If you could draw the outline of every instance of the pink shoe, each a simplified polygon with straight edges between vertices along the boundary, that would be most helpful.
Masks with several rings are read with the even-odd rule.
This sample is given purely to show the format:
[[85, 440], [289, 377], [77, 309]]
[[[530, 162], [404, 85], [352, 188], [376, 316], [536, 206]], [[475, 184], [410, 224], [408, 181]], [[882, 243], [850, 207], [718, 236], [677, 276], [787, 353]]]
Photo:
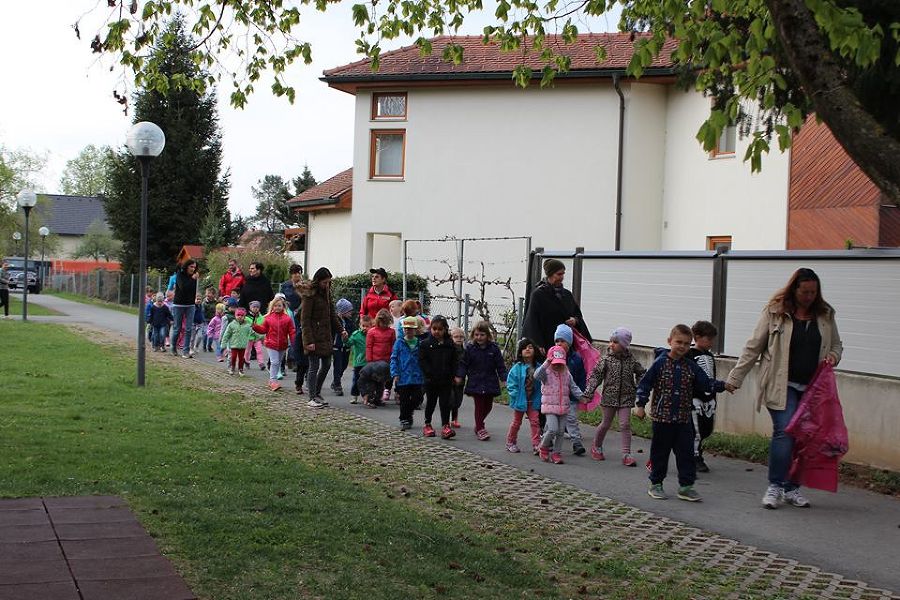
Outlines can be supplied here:
[[624, 455], [622, 460], [622, 464], [627, 467], [636, 467], [637, 462], [636, 459], [629, 454]]
[[542, 446], [539, 449], [539, 455], [541, 459], [545, 462], [549, 462], [550, 458], [550, 454], [549, 449]]
[[423, 428], [423, 436], [426, 437], [435, 437], [435, 431], [431, 424], [425, 424]]
[[277, 381], [270, 381], [268, 385], [268, 386], [272, 391], [276, 391], [280, 390], [281, 386]]
[[551, 462], [555, 464], [563, 464], [564, 462], [560, 453], [551, 453], [550, 458]]
[[604, 461], [605, 457], [603, 452], [601, 448], [599, 448], [592, 446], [590, 450], [591, 458], [597, 461]]
[[516, 443], [507, 443], [507, 451], [511, 453], [518, 453], [521, 451], [520, 450]]

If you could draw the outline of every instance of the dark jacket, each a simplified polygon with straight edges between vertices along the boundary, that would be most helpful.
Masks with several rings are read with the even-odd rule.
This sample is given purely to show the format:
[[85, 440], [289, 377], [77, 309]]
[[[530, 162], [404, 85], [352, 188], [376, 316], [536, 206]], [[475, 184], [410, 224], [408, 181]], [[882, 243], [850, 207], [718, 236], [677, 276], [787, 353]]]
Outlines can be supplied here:
[[202, 324], [206, 322], [204, 316], [203, 310], [201, 304], [196, 304], [195, 307], [193, 322], [194, 325]]
[[301, 299], [296, 290], [294, 283], [290, 280], [281, 283], [279, 292], [284, 295], [289, 307], [292, 312], [296, 313], [300, 307], [301, 303]]
[[182, 270], [179, 270], [176, 274], [173, 303], [174, 305], [183, 306], [194, 306], [196, 301], [197, 280], [192, 277]]
[[455, 344], [447, 335], [440, 341], [430, 336], [421, 342], [419, 350], [419, 362], [425, 378], [425, 383], [429, 385], [451, 385], [458, 369], [457, 350]]
[[[350, 353], [350, 346], [344, 343], [340, 330], [335, 333], [333, 342], [334, 346], [334, 350], [341, 350], [347, 353]], [[356, 331], [356, 326], [352, 318], [348, 318], [338, 317], [342, 325], [343, 329], [349, 335]]]
[[[309, 354], [313, 353], [318, 356], [332, 356], [334, 336], [343, 332], [343, 326], [336, 313], [331, 294], [310, 281], [301, 283], [298, 287], [298, 292], [302, 300], [301, 305], [301, 319], [302, 343], [304, 347], [304, 353]], [[311, 352], [305, 349], [308, 344], [315, 344], [315, 350]]]
[[246, 276], [240, 291], [239, 305], [248, 310], [250, 302], [255, 301], [260, 302], [260, 313], [265, 314], [268, 310], [268, 305], [274, 297], [271, 283], [265, 275], [259, 275], [255, 277]]
[[555, 289], [543, 279], [531, 294], [523, 326], [523, 336], [529, 338], [545, 351], [553, 346], [555, 329], [559, 325], [564, 323], [570, 317], [576, 317], [578, 322], [575, 328], [589, 340], [593, 339], [584, 321], [581, 310], [570, 291], [563, 288]]
[[360, 385], [371, 382], [384, 385], [390, 377], [390, 369], [388, 363], [384, 361], [377, 361], [368, 363], [361, 369], [358, 381]]
[[502, 354], [496, 343], [488, 342], [484, 347], [473, 342], [467, 344], [462, 358], [457, 369], [457, 377], [466, 378], [465, 394], [470, 395], [481, 395], [496, 396], [500, 395], [500, 380], [505, 381], [507, 373]]
[[641, 379], [637, 391], [637, 406], [644, 407], [653, 391], [653, 404], [650, 415], [653, 422], [674, 423], [689, 423], [693, 405], [692, 400], [695, 394], [706, 392], [722, 392], [726, 383], [708, 377], [696, 362], [686, 357], [676, 360], [670, 357], [665, 349], [658, 349], [656, 358], [650, 368]]
[[173, 321], [173, 317], [169, 308], [164, 304], [161, 306], [156, 306], [155, 304], [151, 304], [148, 311], [149, 313], [148, 323], [155, 329], [170, 325]]

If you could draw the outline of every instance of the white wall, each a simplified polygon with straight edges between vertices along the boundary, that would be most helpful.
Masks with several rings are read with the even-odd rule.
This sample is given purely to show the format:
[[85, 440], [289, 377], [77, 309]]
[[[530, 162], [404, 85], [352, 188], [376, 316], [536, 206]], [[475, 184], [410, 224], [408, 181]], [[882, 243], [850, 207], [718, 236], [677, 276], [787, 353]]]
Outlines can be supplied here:
[[732, 235], [732, 249], [739, 250], [785, 249], [786, 243], [789, 155], [780, 153], [774, 140], [772, 152], [763, 158], [762, 173], [751, 174], [749, 164], [742, 161], [748, 142], [738, 138], [734, 157], [711, 159], [694, 137], [709, 111], [709, 101], [696, 93], [687, 93], [670, 86], [668, 93], [668, 104], [663, 201], [662, 250], [705, 250], [706, 236]]
[[343, 276], [356, 272], [351, 269], [351, 256], [349, 243], [351, 232], [351, 212], [344, 210], [330, 210], [309, 213], [307, 246], [308, 260], [308, 269], [310, 276], [321, 266], [327, 266], [334, 276]]

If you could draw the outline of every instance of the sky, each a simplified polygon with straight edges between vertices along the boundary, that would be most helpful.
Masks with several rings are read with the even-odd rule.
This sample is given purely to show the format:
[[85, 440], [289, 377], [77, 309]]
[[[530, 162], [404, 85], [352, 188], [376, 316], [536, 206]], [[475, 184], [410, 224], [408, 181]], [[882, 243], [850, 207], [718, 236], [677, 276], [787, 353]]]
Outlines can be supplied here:
[[[101, 62], [90, 50], [90, 41], [99, 29], [108, 9], [102, 0], [44, 0], [40, 2], [3, 2], [0, 8], [0, 54], [3, 58], [3, 92], [0, 96], [0, 144], [10, 149], [25, 149], [47, 156], [47, 167], [38, 181], [38, 191], [57, 193], [64, 165], [88, 144], [122, 147], [132, 120], [113, 99], [112, 90], [121, 88], [123, 74], [119, 67], [110, 72], [111, 61]], [[267, 84], [259, 84], [244, 110], [232, 109], [227, 100], [231, 82], [223, 81], [219, 98], [220, 127], [223, 133], [223, 166], [231, 171], [230, 207], [233, 214], [248, 216], [256, 209], [250, 188], [267, 174], [282, 175], [287, 181], [300, 174], [306, 164], [320, 182], [352, 166], [353, 120], [354, 97], [320, 82], [321, 71], [359, 60], [354, 42], [358, 35], [350, 16], [351, 1], [330, 4], [325, 15], [303, 6], [304, 16], [297, 37], [313, 44], [313, 64], [296, 63], [287, 70], [286, 78], [298, 91], [294, 104], [272, 95]], [[478, 34], [493, 12], [486, 1], [487, 13], [468, 20], [461, 33]], [[72, 25], [81, 17], [81, 41], [76, 38]], [[394, 40], [387, 49], [396, 48], [410, 40]], [[592, 30], [604, 30], [609, 23], [592, 26]]]

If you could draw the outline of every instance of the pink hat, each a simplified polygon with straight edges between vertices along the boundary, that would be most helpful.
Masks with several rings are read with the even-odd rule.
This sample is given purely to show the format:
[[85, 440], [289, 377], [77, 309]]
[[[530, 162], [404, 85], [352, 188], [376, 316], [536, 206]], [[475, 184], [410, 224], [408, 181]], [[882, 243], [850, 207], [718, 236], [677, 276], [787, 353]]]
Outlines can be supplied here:
[[548, 357], [550, 360], [551, 364], [566, 364], [566, 353], [565, 349], [558, 345], [550, 348], [548, 352]]
[[246, 309], [242, 308], [238, 308], [235, 312], [235, 316], [245, 316], [247, 313]]

